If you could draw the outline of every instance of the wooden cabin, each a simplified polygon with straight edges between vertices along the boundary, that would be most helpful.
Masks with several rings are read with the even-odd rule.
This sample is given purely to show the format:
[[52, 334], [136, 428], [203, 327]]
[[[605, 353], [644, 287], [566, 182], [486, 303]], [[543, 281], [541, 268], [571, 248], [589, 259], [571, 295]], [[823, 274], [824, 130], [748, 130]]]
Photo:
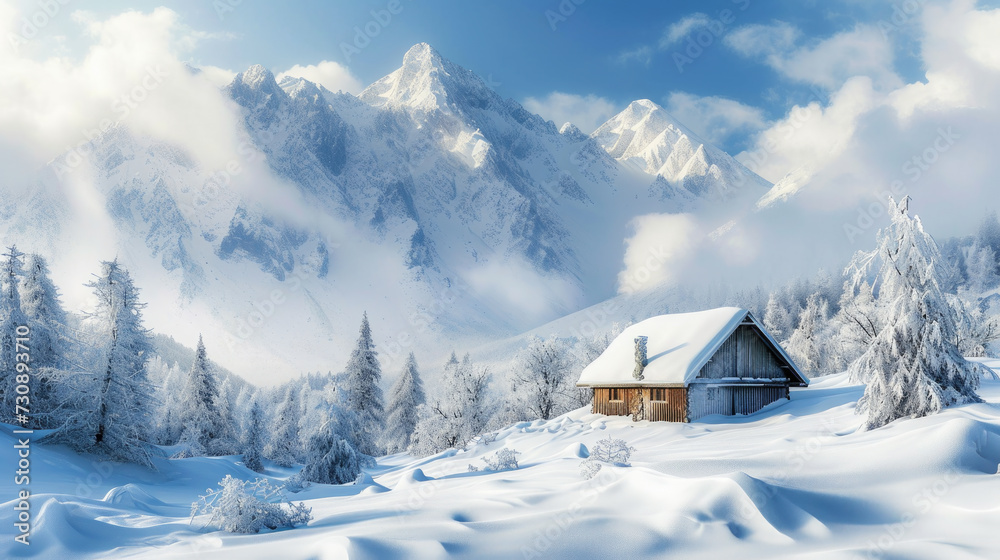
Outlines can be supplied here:
[[789, 398], [789, 387], [807, 387], [808, 381], [789, 356], [751, 313], [744, 309], [729, 307], [691, 313], [662, 315], [645, 320], [626, 328], [596, 360], [584, 369], [576, 386], [594, 388], [592, 412], [610, 415], [631, 415], [637, 420], [689, 422], [710, 414], [750, 414], [777, 400]]

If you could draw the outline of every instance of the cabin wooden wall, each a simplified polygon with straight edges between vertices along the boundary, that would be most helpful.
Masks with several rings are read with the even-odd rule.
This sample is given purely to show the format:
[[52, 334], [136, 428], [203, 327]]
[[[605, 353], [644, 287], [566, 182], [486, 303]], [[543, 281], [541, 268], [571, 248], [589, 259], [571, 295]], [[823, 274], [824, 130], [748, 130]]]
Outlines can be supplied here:
[[625, 416], [638, 411], [640, 419], [645, 419], [653, 421], [668, 421], [683, 422], [687, 421], [687, 399], [686, 388], [668, 388], [664, 389], [666, 401], [651, 401], [651, 389], [647, 387], [639, 388], [618, 388], [622, 400], [616, 401], [610, 400], [611, 388], [595, 388], [592, 409], [594, 413]]
[[718, 385], [700, 383], [691, 385], [688, 392], [689, 410], [689, 417], [691, 421], [710, 414], [721, 414], [726, 415], [754, 413], [769, 404], [783, 398], [788, 398], [789, 391], [787, 386], [746, 386]]
[[754, 327], [747, 325], [741, 325], [726, 339], [712, 358], [702, 369], [698, 377], [703, 379], [742, 378], [763, 378], [767, 379], [788, 378], [781, 368], [778, 359], [762, 339]]

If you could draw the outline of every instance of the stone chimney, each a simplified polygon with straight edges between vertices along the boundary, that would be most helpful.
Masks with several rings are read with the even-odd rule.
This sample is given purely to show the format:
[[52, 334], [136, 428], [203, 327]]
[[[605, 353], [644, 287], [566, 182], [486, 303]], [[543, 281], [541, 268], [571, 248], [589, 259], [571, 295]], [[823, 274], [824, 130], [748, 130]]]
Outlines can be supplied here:
[[644, 369], [647, 364], [647, 336], [638, 336], [634, 339], [635, 347], [635, 368], [633, 372], [633, 376], [636, 380], [640, 380], [644, 379], [643, 373]]

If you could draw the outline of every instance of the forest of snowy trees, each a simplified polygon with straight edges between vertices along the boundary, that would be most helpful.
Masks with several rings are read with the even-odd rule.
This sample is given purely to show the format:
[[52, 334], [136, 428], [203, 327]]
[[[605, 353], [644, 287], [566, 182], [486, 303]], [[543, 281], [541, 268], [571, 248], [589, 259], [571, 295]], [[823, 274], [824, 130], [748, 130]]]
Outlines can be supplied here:
[[[14, 423], [14, 340], [19, 324], [31, 327], [31, 428], [52, 430], [44, 439], [116, 460], [152, 465], [152, 458], [239, 455], [247, 468], [262, 473], [265, 459], [282, 466], [302, 465], [301, 482], [342, 483], [353, 481], [376, 456], [401, 452], [423, 455], [466, 445], [475, 438], [518, 421], [551, 418], [590, 403], [591, 393], [575, 386], [580, 370], [601, 353], [625, 325], [616, 325], [592, 338], [531, 338], [501, 366], [478, 363], [456, 352], [436, 369], [434, 388], [424, 387], [424, 365], [411, 353], [398, 371], [383, 371], [368, 316], [362, 316], [353, 351], [341, 370], [307, 374], [276, 387], [258, 388], [211, 362], [211, 350], [199, 338], [192, 357], [172, 339], [156, 335], [144, 326], [142, 294], [118, 261], [102, 262], [88, 285], [98, 304], [88, 314], [64, 311], [44, 257], [23, 254], [11, 246], [0, 261], [0, 342], [2, 422]], [[963, 358], [993, 354], [1000, 334], [1000, 223], [994, 213], [985, 218], [975, 236], [936, 243], [909, 212], [906, 200], [893, 204], [892, 223], [879, 233], [875, 249], [858, 253], [840, 276], [823, 273], [776, 288], [683, 295], [691, 309], [733, 304], [752, 310], [809, 376], [849, 371], [853, 379], [869, 386], [858, 408], [868, 416], [865, 426], [873, 429], [901, 417], [926, 415], [951, 404], [977, 401], [975, 390], [982, 372]], [[649, 315], [686, 309], [649, 309]]]

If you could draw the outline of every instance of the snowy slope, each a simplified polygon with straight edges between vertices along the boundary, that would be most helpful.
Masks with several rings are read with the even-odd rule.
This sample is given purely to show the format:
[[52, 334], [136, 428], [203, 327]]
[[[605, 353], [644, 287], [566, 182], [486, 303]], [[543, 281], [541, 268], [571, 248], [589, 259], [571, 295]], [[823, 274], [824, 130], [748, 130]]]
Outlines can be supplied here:
[[[31, 548], [7, 541], [2, 545], [4, 557], [65, 558], [434, 558], [588, 557], [781, 558], [996, 558], [1000, 552], [994, 529], [1000, 521], [1000, 487], [995, 479], [1000, 456], [1000, 382], [986, 381], [981, 391], [987, 403], [953, 408], [932, 417], [901, 421], [874, 432], [857, 432], [861, 420], [853, 411], [863, 388], [847, 384], [844, 374], [818, 379], [811, 388], [792, 391], [792, 399], [746, 417], [711, 416], [692, 424], [638, 422], [575, 411], [550, 421], [517, 424], [498, 433], [496, 441], [419, 460], [402, 455], [385, 458], [361, 485], [313, 486], [294, 496], [313, 508], [314, 520], [306, 527], [254, 536], [238, 536], [206, 531], [188, 524], [189, 503], [226, 474], [247, 478], [252, 475], [229, 458], [160, 460], [158, 474], [127, 466], [94, 463], [58, 447], [34, 447], [32, 456], [35, 523]], [[605, 466], [593, 480], [583, 480], [578, 467], [598, 441], [609, 436], [622, 439], [635, 448], [630, 467]], [[467, 467], [504, 446], [519, 451], [520, 470], [502, 472], [469, 472]], [[6, 429], [0, 435], [0, 456], [5, 464], [14, 464], [11, 436]], [[3, 503], [0, 523], [11, 524], [13, 502]], [[271, 468], [267, 475], [281, 481], [291, 471]], [[2, 483], [6, 497], [12, 495], [11, 478]]]

